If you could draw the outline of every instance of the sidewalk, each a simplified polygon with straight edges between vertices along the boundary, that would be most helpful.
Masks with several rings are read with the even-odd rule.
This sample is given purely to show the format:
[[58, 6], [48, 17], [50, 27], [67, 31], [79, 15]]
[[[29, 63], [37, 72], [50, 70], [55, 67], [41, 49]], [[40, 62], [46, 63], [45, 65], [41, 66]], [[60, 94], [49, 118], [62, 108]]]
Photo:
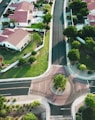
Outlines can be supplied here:
[[[50, 118], [50, 109], [49, 104], [48, 104], [46, 99], [40, 96], [32, 95], [28, 95], [24, 96], [9, 96], [5, 98], [10, 99], [10, 103], [9, 101], [8, 105], [17, 105], [18, 104], [19, 105], [31, 103], [36, 100], [39, 100], [41, 104], [45, 106], [46, 110], [46, 120], [49, 120]], [[16, 98], [16, 102], [12, 102], [13, 100], [14, 99]]]

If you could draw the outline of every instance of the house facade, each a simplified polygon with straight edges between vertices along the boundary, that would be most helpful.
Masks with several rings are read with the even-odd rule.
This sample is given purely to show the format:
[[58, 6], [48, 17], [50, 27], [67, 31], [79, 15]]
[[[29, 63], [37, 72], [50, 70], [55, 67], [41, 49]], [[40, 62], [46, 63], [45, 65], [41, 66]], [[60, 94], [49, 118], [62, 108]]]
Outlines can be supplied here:
[[4, 46], [4, 47], [12, 49], [18, 51], [22, 51], [29, 43], [31, 41], [30, 34], [26, 31], [22, 29], [7, 29], [9, 28], [5, 29], [1, 35], [0, 36], [0, 46]]

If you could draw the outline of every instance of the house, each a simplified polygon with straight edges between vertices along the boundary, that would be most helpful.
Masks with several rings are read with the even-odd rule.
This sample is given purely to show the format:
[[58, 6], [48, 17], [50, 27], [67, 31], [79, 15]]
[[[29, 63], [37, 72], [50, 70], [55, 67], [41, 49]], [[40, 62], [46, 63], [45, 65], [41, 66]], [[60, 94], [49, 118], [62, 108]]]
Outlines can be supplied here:
[[31, 40], [30, 35], [28, 32], [22, 29], [12, 29], [6, 28], [0, 36], [0, 46], [2, 46], [18, 51], [20, 51], [26, 47]]
[[95, 0], [85, 0], [87, 3], [87, 7], [89, 11], [89, 15], [87, 17], [88, 21], [90, 25], [95, 25]]
[[11, 5], [10, 8], [10, 9], [14, 10], [14, 14], [11, 14], [7, 17], [14, 20], [15, 20], [17, 24], [17, 26], [28, 26], [31, 21], [32, 17], [32, 13], [34, 8], [34, 5], [28, 2], [24, 1], [22, 2], [21, 2], [17, 4], [16, 3]]

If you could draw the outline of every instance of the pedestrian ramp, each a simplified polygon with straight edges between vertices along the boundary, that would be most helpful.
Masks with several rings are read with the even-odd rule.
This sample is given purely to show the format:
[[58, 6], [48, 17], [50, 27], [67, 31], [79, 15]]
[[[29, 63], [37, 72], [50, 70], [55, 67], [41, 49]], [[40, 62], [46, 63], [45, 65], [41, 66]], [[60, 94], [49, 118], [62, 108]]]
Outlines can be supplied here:
[[66, 116], [58, 115], [60, 116], [56, 115], [58, 116], [50, 116], [50, 120], [72, 120], [72, 117], [70, 116]]

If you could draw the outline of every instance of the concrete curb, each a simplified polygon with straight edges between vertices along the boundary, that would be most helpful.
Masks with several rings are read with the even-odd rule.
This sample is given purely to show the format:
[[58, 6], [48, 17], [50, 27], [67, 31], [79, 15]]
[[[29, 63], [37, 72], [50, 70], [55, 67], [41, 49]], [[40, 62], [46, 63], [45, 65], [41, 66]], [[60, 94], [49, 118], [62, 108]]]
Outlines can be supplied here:
[[76, 120], [76, 113], [78, 108], [79, 110], [79, 107], [83, 104], [84, 100], [88, 93], [86, 94], [85, 94], [77, 98], [72, 104], [71, 109], [71, 113], [73, 120]]

